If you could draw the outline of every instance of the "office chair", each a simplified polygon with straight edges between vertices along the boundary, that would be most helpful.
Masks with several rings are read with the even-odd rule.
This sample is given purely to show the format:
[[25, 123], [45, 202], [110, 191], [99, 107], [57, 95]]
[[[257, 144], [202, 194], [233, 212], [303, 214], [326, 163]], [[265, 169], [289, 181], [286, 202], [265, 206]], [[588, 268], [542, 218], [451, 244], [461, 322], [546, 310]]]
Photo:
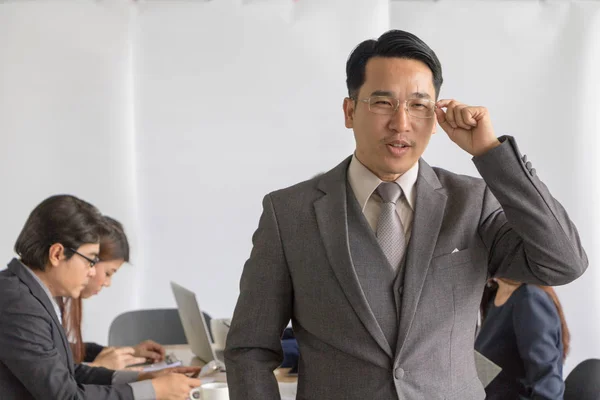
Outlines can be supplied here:
[[[109, 346], [133, 346], [145, 340], [149, 339], [163, 345], [187, 344], [187, 340], [182, 325], [177, 308], [170, 309], [145, 309], [125, 312], [117, 316], [110, 325], [108, 343]], [[211, 318], [208, 314], [204, 313], [203, 314], [210, 331], [210, 322]]]
[[565, 387], [564, 400], [600, 400], [600, 359], [589, 359], [584, 361], [583, 361], [574, 368], [565, 380]]

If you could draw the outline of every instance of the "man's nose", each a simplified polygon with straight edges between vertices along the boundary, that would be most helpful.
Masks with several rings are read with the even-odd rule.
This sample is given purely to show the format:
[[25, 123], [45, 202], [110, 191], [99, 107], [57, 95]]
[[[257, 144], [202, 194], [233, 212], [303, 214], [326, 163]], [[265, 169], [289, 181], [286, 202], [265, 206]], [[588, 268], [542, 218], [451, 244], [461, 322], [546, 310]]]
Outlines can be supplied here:
[[404, 132], [410, 130], [410, 116], [407, 111], [405, 102], [399, 104], [399, 106], [397, 110], [391, 117], [390, 125], [392, 129], [400, 132]]

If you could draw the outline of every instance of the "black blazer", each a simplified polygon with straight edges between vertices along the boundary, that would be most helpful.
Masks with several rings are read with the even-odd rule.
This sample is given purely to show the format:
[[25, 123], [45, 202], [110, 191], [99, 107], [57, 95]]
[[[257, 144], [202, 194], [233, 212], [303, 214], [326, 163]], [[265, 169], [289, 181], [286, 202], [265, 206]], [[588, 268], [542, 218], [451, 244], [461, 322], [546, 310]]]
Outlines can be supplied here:
[[114, 371], [103, 368], [95, 368], [84, 365], [74, 365], [70, 346], [62, 326], [45, 291], [21, 262], [14, 258], [9, 264], [7, 270], [0, 271], [0, 396], [2, 400], [31, 400], [35, 399], [64, 400], [86, 399], [95, 400], [133, 400], [132, 388], [128, 384], [110, 385]]
[[475, 349], [501, 367], [502, 371], [486, 388], [486, 400], [503, 400], [532, 399], [563, 400], [564, 385], [562, 373], [563, 353], [561, 322], [556, 308], [550, 297], [537, 286], [524, 284], [517, 289], [502, 306], [496, 307], [491, 299], [486, 318], [476, 339]]
[[100, 345], [92, 342], [87, 342], [83, 344], [85, 347], [84, 362], [93, 362], [95, 359], [105, 347], [105, 346]]

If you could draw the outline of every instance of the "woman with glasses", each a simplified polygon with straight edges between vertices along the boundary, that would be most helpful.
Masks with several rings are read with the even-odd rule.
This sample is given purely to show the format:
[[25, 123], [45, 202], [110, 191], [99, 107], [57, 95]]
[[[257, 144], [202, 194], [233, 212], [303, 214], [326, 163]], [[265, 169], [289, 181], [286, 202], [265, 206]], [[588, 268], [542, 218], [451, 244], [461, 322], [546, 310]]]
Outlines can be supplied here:
[[541, 399], [554, 400], [563, 398], [564, 387], [562, 366], [569, 350], [570, 337], [561, 305], [554, 290], [550, 287], [522, 283], [502, 278], [495, 278], [486, 285], [481, 305], [482, 325], [475, 343], [475, 349], [502, 368], [500, 373], [486, 388], [486, 400]]
[[179, 368], [147, 374], [140, 374], [134, 371], [116, 371], [79, 364], [75, 365], [67, 336], [61, 324], [61, 311], [55, 297], [77, 298], [95, 275], [100, 252], [99, 238], [107, 233], [106, 224], [102, 216], [94, 206], [73, 196], [59, 195], [46, 199], [33, 210], [26, 222], [15, 244], [15, 251], [19, 257], [12, 260], [6, 270], [0, 271], [0, 395], [3, 400], [55, 399], [59, 400], [82, 399], [105, 400], [158, 399], [185, 399], [191, 389], [200, 385], [200, 380], [190, 378], [183, 374], [199, 372], [197, 368]]
[[88, 285], [83, 289], [79, 298], [65, 300], [63, 307], [63, 325], [68, 333], [73, 351], [74, 358], [76, 363], [86, 362], [89, 366], [103, 367], [115, 370], [120, 370], [134, 364], [142, 363], [147, 361], [154, 362], [162, 361], [165, 356], [165, 350], [160, 344], [147, 340], [133, 347], [106, 347], [93, 343], [83, 343], [81, 330], [82, 314], [82, 300], [98, 294], [105, 287], [109, 287], [113, 276], [125, 262], [129, 262], [129, 243], [121, 223], [112, 218], [105, 216], [107, 232], [101, 236], [100, 243], [99, 262], [95, 265], [96, 275], [90, 279]]

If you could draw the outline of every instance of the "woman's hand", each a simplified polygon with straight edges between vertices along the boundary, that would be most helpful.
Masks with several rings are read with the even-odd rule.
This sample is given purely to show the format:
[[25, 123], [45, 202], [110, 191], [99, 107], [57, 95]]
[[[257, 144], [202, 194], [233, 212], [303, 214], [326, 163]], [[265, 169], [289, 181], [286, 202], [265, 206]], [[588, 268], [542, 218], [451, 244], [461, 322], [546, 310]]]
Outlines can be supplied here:
[[143, 357], [149, 361], [153, 363], [163, 361], [165, 357], [165, 351], [164, 347], [157, 343], [151, 340], [146, 340], [133, 347], [135, 351], [134, 355], [137, 357]]
[[[135, 357], [135, 349], [131, 347], [105, 347], [98, 355], [90, 365], [96, 367], [102, 367], [114, 370], [121, 370], [126, 368], [127, 366], [146, 362], [146, 357]], [[129, 368], [135, 370], [139, 368]]]

